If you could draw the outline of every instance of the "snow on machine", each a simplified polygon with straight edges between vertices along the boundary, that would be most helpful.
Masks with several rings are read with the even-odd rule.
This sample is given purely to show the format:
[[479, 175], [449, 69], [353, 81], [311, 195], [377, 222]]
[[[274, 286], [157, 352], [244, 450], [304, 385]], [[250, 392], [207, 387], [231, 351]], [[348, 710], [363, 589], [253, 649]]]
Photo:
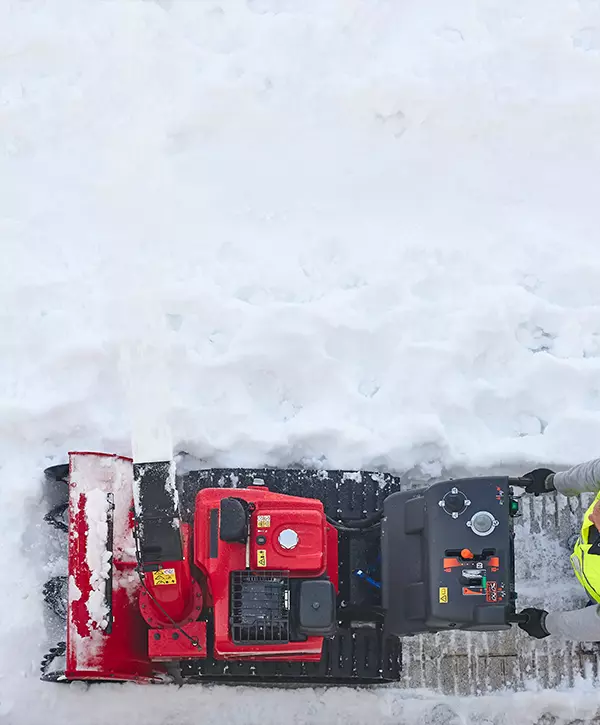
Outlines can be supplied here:
[[68, 577], [53, 577], [44, 588], [45, 599], [57, 615], [66, 619], [66, 637], [42, 661], [42, 678], [54, 681], [89, 681], [377, 684], [400, 679], [402, 637], [427, 632], [506, 629], [520, 617], [515, 613], [513, 519], [519, 508], [511, 487], [520, 481], [506, 477], [465, 478], [438, 482], [426, 488], [406, 488], [398, 477], [380, 473], [284, 469], [214, 469], [177, 473], [174, 461], [139, 463], [113, 454], [71, 452], [68, 466], [54, 466], [45, 473], [63, 487], [64, 497], [45, 517], [68, 537]]

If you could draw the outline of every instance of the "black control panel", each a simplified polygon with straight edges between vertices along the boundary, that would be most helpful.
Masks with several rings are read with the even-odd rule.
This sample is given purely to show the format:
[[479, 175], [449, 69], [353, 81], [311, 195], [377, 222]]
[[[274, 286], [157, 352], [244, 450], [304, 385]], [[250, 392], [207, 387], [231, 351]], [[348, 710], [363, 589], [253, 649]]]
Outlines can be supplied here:
[[385, 611], [385, 627], [388, 633], [400, 635], [452, 629], [481, 630], [506, 629], [514, 612], [514, 581], [513, 518], [518, 512], [518, 502], [513, 498], [508, 477], [481, 477], [439, 482], [428, 488], [393, 494], [385, 500], [382, 527], [382, 600]]

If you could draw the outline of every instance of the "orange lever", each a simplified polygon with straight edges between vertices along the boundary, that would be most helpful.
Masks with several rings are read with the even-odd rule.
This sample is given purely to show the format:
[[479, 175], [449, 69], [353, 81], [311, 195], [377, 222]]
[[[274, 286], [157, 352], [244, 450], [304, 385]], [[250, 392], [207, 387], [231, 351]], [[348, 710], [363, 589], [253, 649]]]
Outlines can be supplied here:
[[473, 552], [469, 549], [466, 548], [461, 550], [460, 554], [461, 558], [470, 560], [474, 558], [474, 556]]

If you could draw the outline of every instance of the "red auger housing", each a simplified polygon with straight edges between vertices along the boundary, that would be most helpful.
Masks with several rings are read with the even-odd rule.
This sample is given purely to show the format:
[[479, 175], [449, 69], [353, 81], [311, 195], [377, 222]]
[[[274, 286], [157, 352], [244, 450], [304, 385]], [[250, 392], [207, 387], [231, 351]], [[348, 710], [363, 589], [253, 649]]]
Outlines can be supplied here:
[[[399, 680], [401, 668], [401, 635], [455, 628], [492, 630], [506, 628], [514, 616], [512, 531], [513, 501], [508, 477], [440, 482], [429, 488], [403, 491], [400, 479], [388, 474], [338, 471], [211, 469], [177, 475], [174, 461], [135, 464], [130, 459], [103, 453], [70, 453], [69, 466], [59, 477], [68, 485], [68, 502], [52, 510], [46, 518], [58, 528], [68, 529], [68, 565], [66, 643], [53, 648], [41, 666], [44, 680], [286, 682], [369, 684]], [[55, 611], [60, 588], [54, 579], [46, 585], [45, 598]], [[52, 662], [65, 653], [65, 669], [55, 670]], [[68, 507], [68, 525], [56, 519]]]

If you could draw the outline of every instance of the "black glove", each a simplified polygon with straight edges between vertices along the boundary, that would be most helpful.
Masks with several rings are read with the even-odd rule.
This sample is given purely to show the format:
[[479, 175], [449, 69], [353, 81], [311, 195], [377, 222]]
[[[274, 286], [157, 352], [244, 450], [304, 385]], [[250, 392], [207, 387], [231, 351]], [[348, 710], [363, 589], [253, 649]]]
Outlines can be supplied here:
[[524, 488], [527, 493], [538, 495], [556, 490], [553, 481], [555, 472], [550, 469], [544, 468], [538, 468], [526, 473], [522, 478], [525, 484]]
[[527, 622], [520, 622], [518, 626], [532, 637], [540, 639], [550, 635], [550, 634], [545, 627], [545, 621], [548, 613], [544, 610], [533, 608], [527, 608], [518, 613], [522, 615], [527, 615]]

